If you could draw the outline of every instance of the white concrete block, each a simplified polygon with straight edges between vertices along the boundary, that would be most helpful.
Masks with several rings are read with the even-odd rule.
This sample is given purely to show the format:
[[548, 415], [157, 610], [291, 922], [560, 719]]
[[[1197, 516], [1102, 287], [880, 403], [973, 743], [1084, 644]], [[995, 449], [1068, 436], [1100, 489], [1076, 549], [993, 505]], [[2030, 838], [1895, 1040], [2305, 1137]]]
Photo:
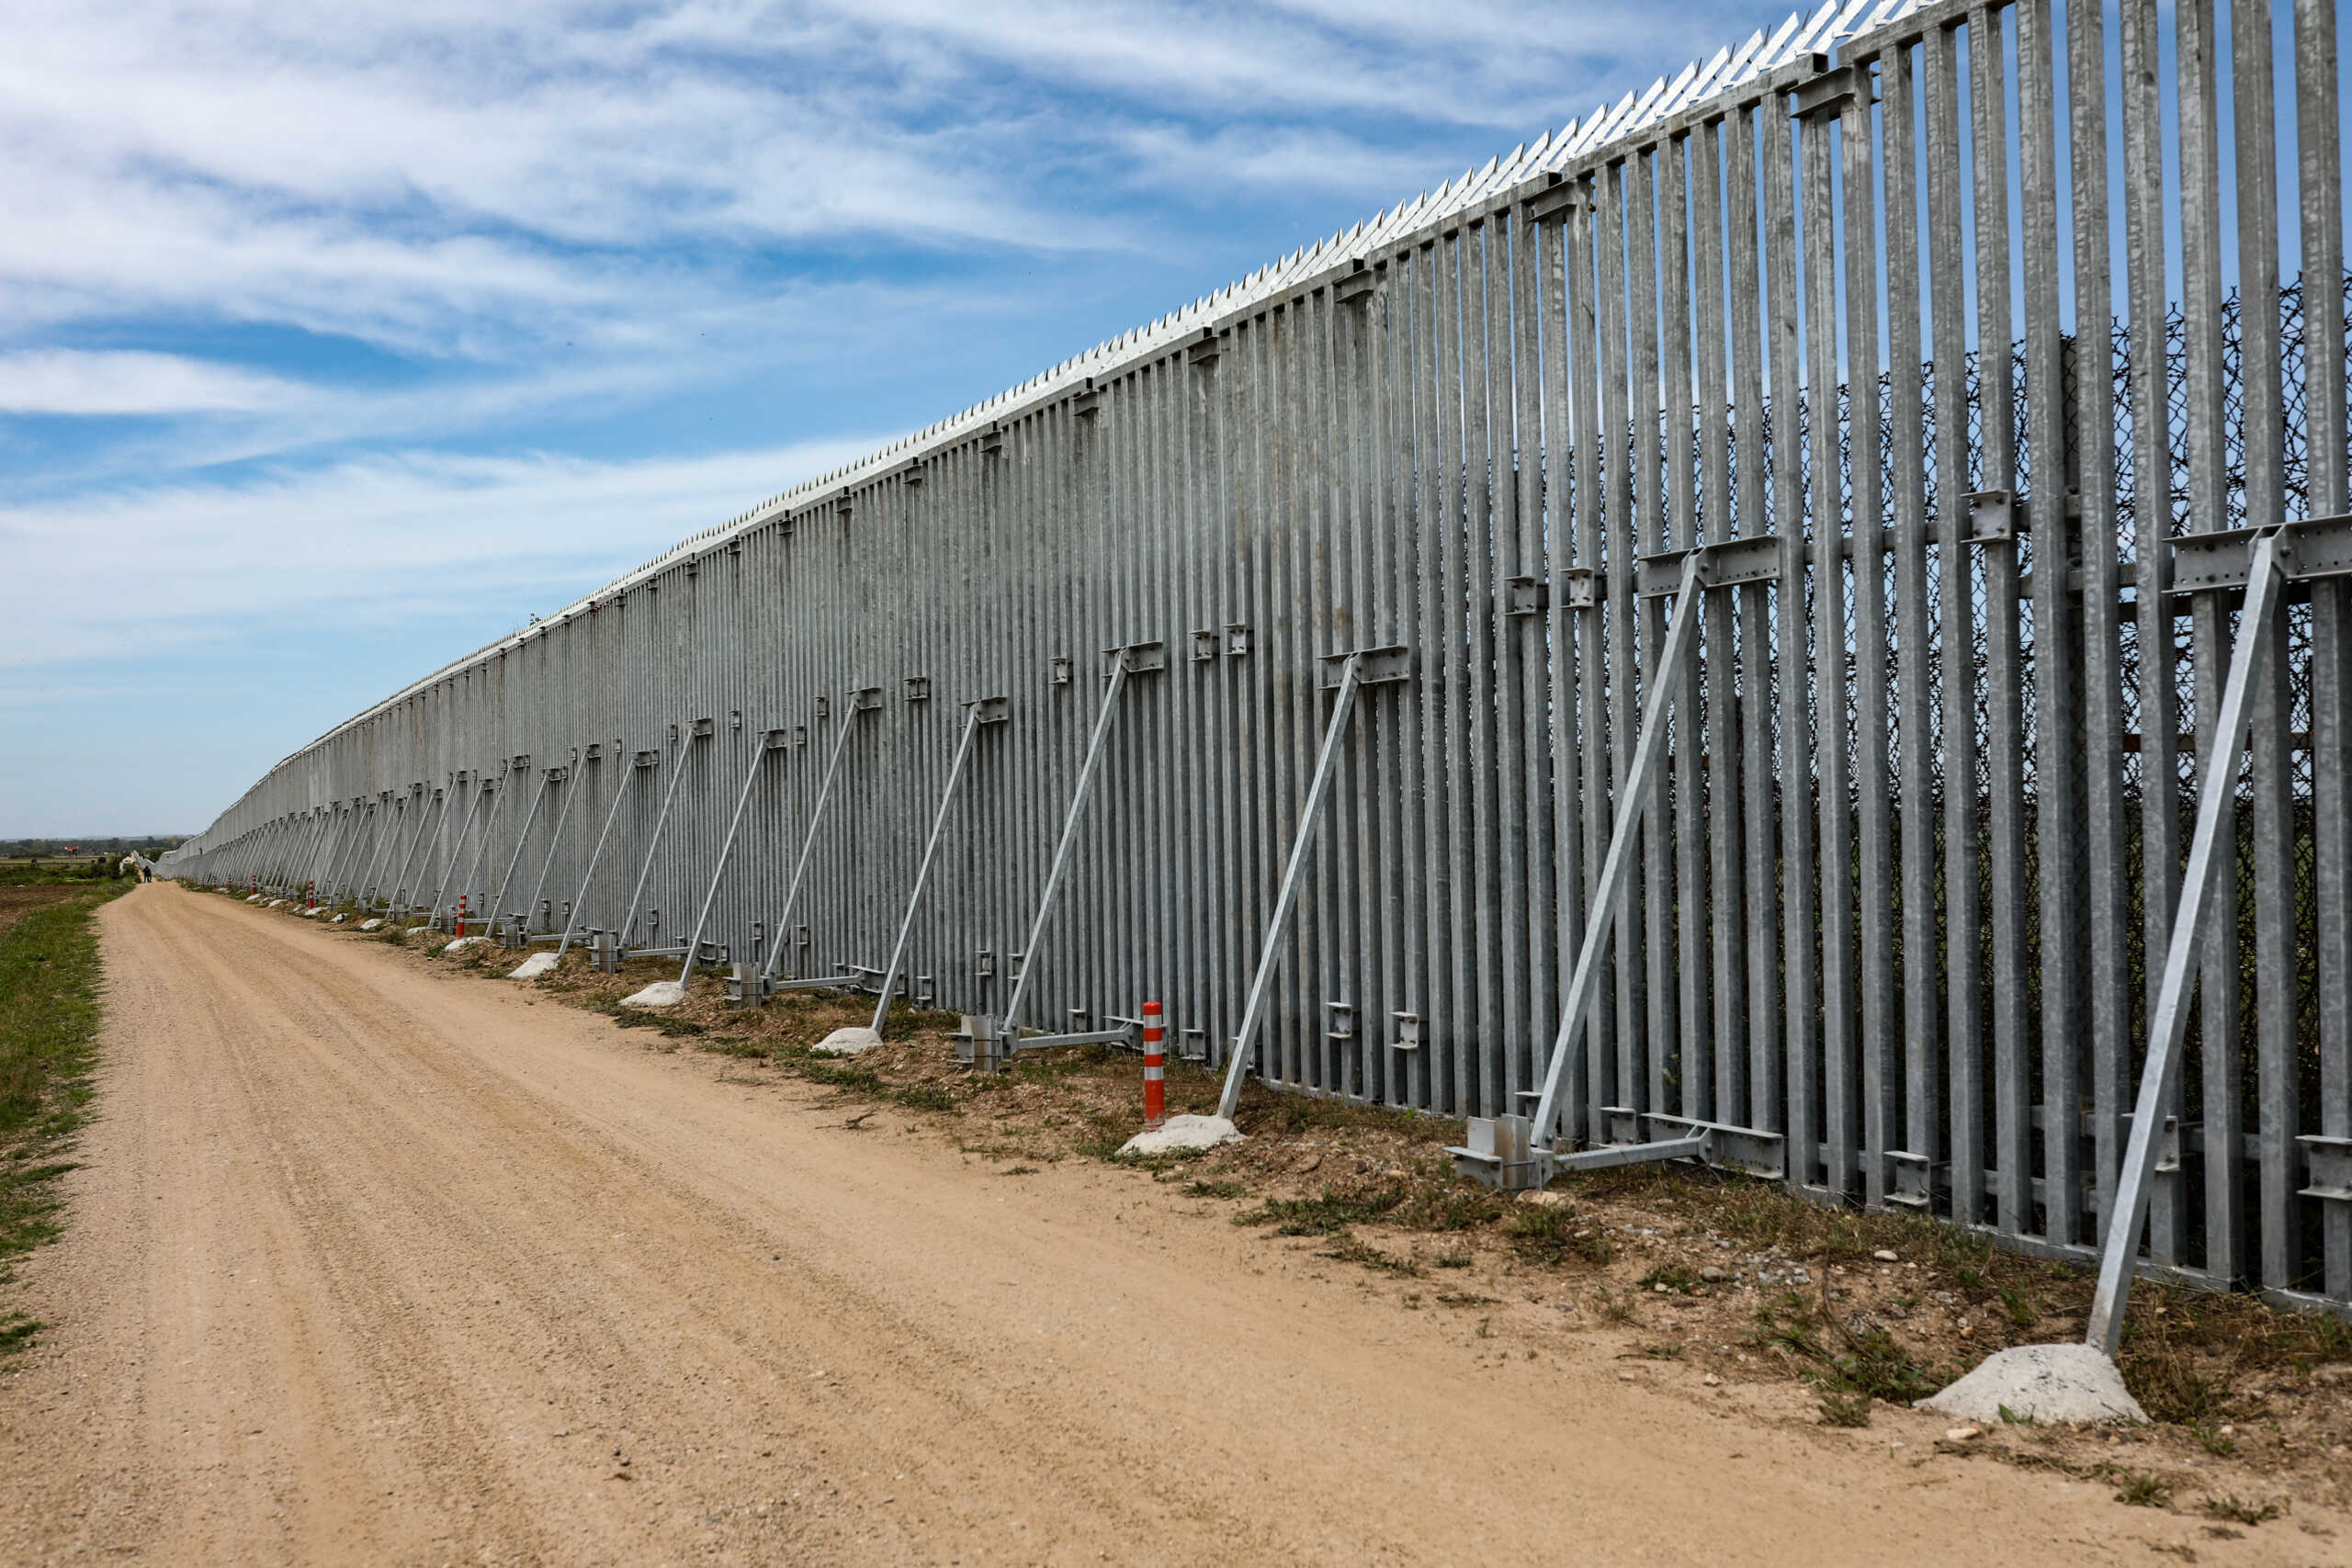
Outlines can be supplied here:
[[1213, 1116], [1182, 1115], [1170, 1118], [1161, 1127], [1138, 1134], [1121, 1147], [1120, 1154], [1154, 1155], [1184, 1151], [1200, 1151], [1244, 1139], [1232, 1122], [1223, 1118]]

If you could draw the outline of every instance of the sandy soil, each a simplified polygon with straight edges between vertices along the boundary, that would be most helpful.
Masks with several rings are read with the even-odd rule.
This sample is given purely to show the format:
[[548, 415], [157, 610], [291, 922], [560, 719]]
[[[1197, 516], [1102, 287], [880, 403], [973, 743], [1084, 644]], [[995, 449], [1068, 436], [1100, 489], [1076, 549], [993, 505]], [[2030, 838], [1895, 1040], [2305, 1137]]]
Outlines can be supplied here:
[[220, 1563], [1487, 1563], [1544, 1554], [1598, 1562], [2120, 1562], [2335, 1563], [2352, 1556], [2352, 1520], [2320, 1508], [2223, 1538], [2199, 1518], [2116, 1505], [2104, 1485], [1937, 1455], [1941, 1422], [1893, 1411], [1860, 1433], [1815, 1427], [1797, 1393], [1706, 1386], [1696, 1368], [1617, 1359], [1611, 1342], [1564, 1327], [1551, 1344], [1495, 1347], [1461, 1314], [1415, 1314], [1204, 1209], [1170, 1210], [1137, 1172], [1075, 1161], [1010, 1180], [883, 1111], [851, 1129], [829, 1093], [703, 1055], [650, 1053], [606, 1021], [498, 984], [426, 972], [390, 951], [158, 884], [102, 911], [114, 991], [98, 1122], [85, 1140], [69, 1237], [28, 1264], [29, 1310], [57, 1325], [0, 1383], [0, 1562]]

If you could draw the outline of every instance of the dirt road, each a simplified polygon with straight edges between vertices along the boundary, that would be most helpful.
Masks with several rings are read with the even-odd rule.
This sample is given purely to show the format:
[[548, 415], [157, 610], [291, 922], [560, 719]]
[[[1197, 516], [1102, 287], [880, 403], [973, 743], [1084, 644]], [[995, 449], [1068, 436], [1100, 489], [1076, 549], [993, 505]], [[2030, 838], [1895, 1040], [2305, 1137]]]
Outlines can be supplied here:
[[160, 884], [137, 889], [102, 914], [113, 992], [99, 1122], [85, 1140], [70, 1236], [34, 1260], [30, 1310], [59, 1325], [0, 1386], [0, 1562], [226, 1563], [1498, 1563], [2150, 1562], [2150, 1545], [2191, 1542], [2206, 1562], [2341, 1562], [2314, 1516], [2216, 1542], [2192, 1518], [2116, 1506], [2103, 1485], [1929, 1457], [1937, 1427], [1906, 1412], [1849, 1435], [1727, 1398], [1679, 1367], [1623, 1362], [1589, 1333], [1498, 1353], [1461, 1314], [1414, 1313], [1214, 1214], [1189, 1214], [1137, 1173], [1075, 1162], [1012, 1180], [881, 1111], [854, 1131], [825, 1092], [677, 1054], [504, 984], [430, 975], [390, 952]]

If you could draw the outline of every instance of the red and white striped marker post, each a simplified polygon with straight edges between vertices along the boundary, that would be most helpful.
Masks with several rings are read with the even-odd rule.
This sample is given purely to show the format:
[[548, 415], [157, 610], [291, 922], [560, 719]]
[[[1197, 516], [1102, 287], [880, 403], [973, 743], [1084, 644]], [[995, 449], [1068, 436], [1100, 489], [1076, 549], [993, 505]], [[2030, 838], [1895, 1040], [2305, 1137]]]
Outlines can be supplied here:
[[306, 881], [305, 889], [305, 906], [306, 911], [315, 908], [314, 891], [315, 886], [314, 881]]
[[1164, 1032], [1161, 1005], [1156, 1001], [1147, 1001], [1143, 1007], [1144, 1095], [1146, 1129], [1159, 1128], [1166, 1121], [1164, 1071]]
[[467, 916], [467, 896], [461, 893], [458, 907], [455, 935], [458, 939], [464, 939]]

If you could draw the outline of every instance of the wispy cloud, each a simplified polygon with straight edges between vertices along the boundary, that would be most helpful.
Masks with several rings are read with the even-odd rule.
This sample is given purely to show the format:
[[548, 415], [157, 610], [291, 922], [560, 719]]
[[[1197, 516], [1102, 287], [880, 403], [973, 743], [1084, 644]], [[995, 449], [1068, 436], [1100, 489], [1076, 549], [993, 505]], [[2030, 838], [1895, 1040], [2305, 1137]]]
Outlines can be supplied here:
[[0, 354], [0, 409], [12, 412], [75, 415], [133, 415], [229, 412], [251, 413], [287, 408], [309, 395], [300, 384], [237, 367], [155, 353], [134, 351], [32, 350]]
[[[862, 435], [691, 458], [604, 462], [546, 454], [471, 457], [424, 450], [384, 455], [308, 471], [265, 474], [248, 482], [184, 482], [0, 510], [0, 541], [20, 580], [43, 585], [0, 621], [0, 668], [96, 658], [125, 660], [231, 636], [281, 636], [403, 619], [423, 605], [553, 604], [594, 586], [658, 548], [740, 512], [747, 503], [874, 449], [885, 438]], [[509, 628], [486, 624], [479, 641]]]

